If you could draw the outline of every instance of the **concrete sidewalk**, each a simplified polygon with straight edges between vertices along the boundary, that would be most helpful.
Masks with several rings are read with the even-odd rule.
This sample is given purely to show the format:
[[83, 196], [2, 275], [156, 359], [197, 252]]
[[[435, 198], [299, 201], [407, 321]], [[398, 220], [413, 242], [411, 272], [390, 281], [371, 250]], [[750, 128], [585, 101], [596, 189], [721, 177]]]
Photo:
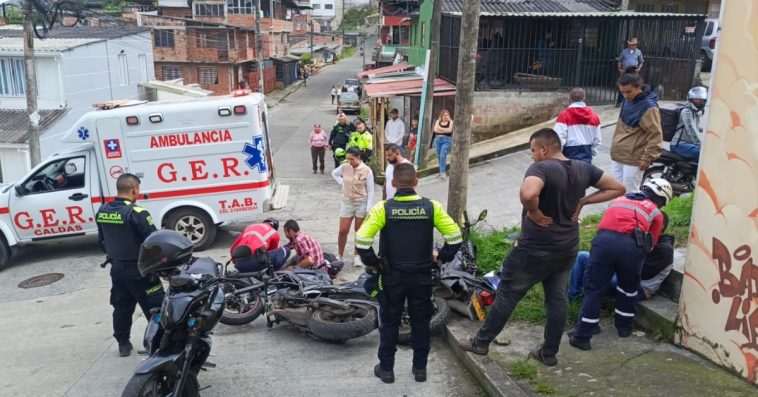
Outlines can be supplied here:
[[[541, 343], [542, 326], [522, 323], [508, 324], [505, 329], [513, 341], [507, 346], [499, 346], [493, 343], [486, 357], [461, 351], [456, 344], [456, 340], [474, 335], [481, 323], [458, 319], [447, 326], [447, 338], [457, 356], [491, 396], [533, 396], [537, 395], [619, 397], [637, 396], [652, 397], [695, 396], [745, 397], [756, 395], [757, 389], [731, 373], [696, 355], [666, 343], [659, 343], [643, 332], [637, 330], [630, 338], [618, 338], [612, 323], [601, 323], [603, 332], [592, 339], [592, 351], [582, 351], [568, 345], [568, 337], [564, 336], [558, 356], [559, 364], [554, 367], [548, 367], [532, 359], [527, 361], [528, 353]], [[525, 378], [525, 367], [533, 371], [531, 379]], [[514, 364], [519, 369], [514, 372]]]

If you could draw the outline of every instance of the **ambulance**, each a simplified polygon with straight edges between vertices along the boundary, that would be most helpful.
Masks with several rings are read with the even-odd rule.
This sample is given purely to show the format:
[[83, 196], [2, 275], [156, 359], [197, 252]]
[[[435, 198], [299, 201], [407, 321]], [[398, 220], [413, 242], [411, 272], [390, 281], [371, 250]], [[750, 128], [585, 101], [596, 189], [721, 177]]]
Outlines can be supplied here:
[[141, 198], [137, 203], [151, 213], [156, 226], [175, 230], [185, 235], [200, 249], [208, 248], [215, 239], [217, 227], [240, 218], [248, 218], [271, 208], [275, 192], [274, 174], [266, 107], [263, 95], [244, 90], [231, 95], [181, 101], [150, 102], [122, 101], [99, 106], [108, 110], [94, 110], [81, 117], [62, 137], [68, 148], [43, 161], [17, 183], [2, 187], [0, 191], [0, 269], [9, 263], [13, 252], [18, 246], [46, 240], [98, 234], [95, 216], [99, 206], [117, 197], [116, 179], [125, 172], [141, 178]]

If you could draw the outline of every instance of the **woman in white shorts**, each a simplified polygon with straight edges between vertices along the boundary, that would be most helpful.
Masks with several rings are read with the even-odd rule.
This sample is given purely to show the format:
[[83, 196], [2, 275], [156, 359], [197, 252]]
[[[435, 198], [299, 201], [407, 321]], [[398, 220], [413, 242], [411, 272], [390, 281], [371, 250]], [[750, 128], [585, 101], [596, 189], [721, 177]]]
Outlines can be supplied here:
[[[342, 192], [338, 241], [338, 260], [342, 260], [351, 224], [355, 218], [354, 231], [358, 230], [362, 224], [368, 210], [373, 205], [374, 187], [374, 177], [371, 168], [362, 162], [360, 156], [360, 150], [356, 147], [347, 148], [346, 157], [347, 161], [333, 170], [332, 176], [342, 187]], [[354, 255], [354, 266], [362, 265], [360, 258], [355, 250]]]

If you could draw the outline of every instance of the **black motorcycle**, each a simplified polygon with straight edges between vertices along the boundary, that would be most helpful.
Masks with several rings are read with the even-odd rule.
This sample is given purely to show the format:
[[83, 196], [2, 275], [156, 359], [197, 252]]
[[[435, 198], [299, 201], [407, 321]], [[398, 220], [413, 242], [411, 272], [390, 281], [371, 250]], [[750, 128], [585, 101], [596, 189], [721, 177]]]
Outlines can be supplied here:
[[[168, 292], [159, 310], [155, 309], [146, 329], [143, 342], [149, 357], [139, 365], [122, 393], [123, 397], [140, 396], [199, 396], [199, 387], [197, 377], [199, 371], [207, 367], [216, 367], [207, 361], [211, 350], [211, 332], [218, 322], [224, 309], [224, 296], [217, 263], [209, 258], [191, 258], [192, 242], [177, 234], [177, 239], [184, 239], [189, 247], [189, 253], [184, 260], [175, 262], [169, 261], [149, 267], [143, 267], [140, 262], [140, 271], [144, 276], [156, 275], [169, 280]], [[153, 234], [165, 234], [163, 230]]]
[[648, 180], [655, 178], [662, 178], [668, 181], [671, 185], [675, 196], [678, 196], [684, 193], [689, 193], [694, 191], [697, 176], [698, 162], [689, 160], [682, 157], [667, 150], [663, 150], [662, 155], [656, 160], [652, 164], [644, 173], [640, 187], [645, 184]]
[[[255, 302], [253, 309], [241, 315], [224, 312], [221, 321], [226, 324], [237, 325], [248, 323], [264, 313], [268, 328], [283, 321], [287, 322], [303, 331], [307, 334], [321, 340], [342, 343], [350, 339], [366, 335], [378, 327], [378, 309], [375, 303], [367, 300], [362, 296], [352, 296], [347, 289], [332, 284], [329, 274], [321, 270], [298, 269], [290, 271], [284, 270], [275, 271], [265, 250], [260, 250], [255, 253], [259, 262], [267, 264], [267, 270], [241, 274], [234, 274], [227, 269], [229, 261], [223, 271], [229, 281], [236, 280], [226, 292], [226, 301], [239, 306], [240, 299]], [[233, 259], [246, 259], [243, 257], [236, 257]]]

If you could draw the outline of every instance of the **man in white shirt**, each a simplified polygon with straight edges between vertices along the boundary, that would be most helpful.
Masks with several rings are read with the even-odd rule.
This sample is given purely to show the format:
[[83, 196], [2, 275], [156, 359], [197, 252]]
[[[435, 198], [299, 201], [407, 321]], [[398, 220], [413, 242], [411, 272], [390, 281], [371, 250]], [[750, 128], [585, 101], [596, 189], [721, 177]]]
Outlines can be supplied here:
[[385, 200], [393, 198], [396, 192], [396, 188], [392, 186], [394, 168], [396, 165], [409, 162], [407, 159], [403, 158], [399, 146], [393, 143], [394, 144], [389, 144], [385, 152], [387, 163], [385, 171], [385, 180], [383, 192], [383, 199]]
[[398, 116], [398, 110], [393, 108], [390, 112], [390, 120], [387, 121], [385, 128], [385, 134], [386, 144], [396, 144], [402, 153], [402, 148], [403, 140], [405, 133], [405, 127], [404, 123]]

